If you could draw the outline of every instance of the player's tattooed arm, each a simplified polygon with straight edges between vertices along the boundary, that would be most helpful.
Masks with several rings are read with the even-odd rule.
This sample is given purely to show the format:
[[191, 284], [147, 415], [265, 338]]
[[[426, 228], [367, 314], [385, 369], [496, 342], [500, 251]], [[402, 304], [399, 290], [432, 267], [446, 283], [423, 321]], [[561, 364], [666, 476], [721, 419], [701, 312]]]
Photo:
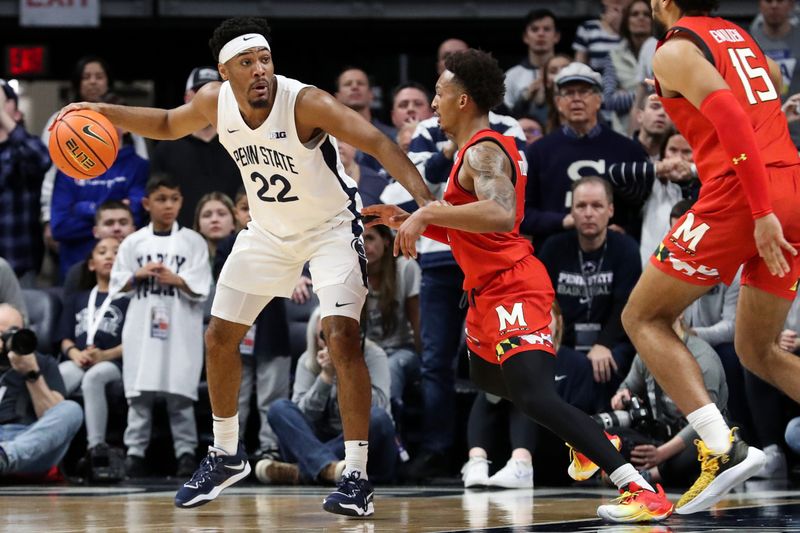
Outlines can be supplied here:
[[509, 159], [502, 150], [492, 144], [482, 143], [473, 146], [466, 152], [466, 159], [473, 172], [474, 191], [477, 197], [482, 200], [492, 200], [511, 213], [516, 213], [516, 194], [512, 180], [512, 171]]

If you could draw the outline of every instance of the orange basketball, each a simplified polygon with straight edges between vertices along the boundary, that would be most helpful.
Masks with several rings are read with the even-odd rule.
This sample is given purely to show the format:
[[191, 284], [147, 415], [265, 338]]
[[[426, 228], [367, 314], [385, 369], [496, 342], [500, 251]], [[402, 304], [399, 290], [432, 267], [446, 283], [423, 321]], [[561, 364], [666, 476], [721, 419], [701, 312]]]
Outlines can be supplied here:
[[78, 179], [88, 179], [104, 174], [117, 158], [119, 142], [116, 130], [110, 121], [102, 114], [89, 110], [76, 110], [68, 113], [54, 123], [49, 140], [49, 152], [53, 162], [59, 170], [71, 177]]

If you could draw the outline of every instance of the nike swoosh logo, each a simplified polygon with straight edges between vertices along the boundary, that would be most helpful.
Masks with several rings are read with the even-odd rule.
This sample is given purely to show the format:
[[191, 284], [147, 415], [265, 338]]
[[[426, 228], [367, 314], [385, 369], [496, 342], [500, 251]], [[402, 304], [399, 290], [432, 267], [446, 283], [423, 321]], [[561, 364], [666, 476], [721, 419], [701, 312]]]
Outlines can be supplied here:
[[567, 378], [569, 376], [565, 375], [557, 375], [554, 377], [554, 381], [560, 381]]
[[361, 447], [368, 446], [368, 443], [359, 443], [357, 444]]
[[240, 131], [237, 129], [231, 130], [231, 129], [227, 129], [227, 132], [232, 134], [233, 133]]
[[335, 305], [337, 308], [353, 304], [353, 302], [345, 303], [341, 304], [338, 302], [336, 302]]
[[196, 489], [200, 487], [196, 484], [192, 484], [186, 483], [185, 482], [184, 487]]
[[250, 40], [254, 38], [256, 38], [256, 36], [252, 36], [248, 37], [244, 37], [243, 40], [245, 41]]
[[245, 462], [242, 460], [239, 465], [234, 466], [232, 465], [225, 465], [225, 468], [236, 471], [241, 471], [243, 470], [245, 466]]
[[100, 136], [96, 133], [91, 130], [91, 125], [87, 123], [82, 129], [83, 132], [87, 135], [95, 139], [96, 139], [104, 144], [108, 145], [107, 141]]

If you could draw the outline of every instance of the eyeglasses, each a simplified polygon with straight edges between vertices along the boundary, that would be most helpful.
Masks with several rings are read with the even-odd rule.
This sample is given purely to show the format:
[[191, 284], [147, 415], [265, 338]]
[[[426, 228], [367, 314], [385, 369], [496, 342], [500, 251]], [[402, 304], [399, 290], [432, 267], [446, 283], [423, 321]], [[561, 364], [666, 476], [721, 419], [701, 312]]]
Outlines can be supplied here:
[[558, 90], [557, 95], [560, 97], [571, 99], [577, 98], [584, 99], [591, 95], [596, 93], [597, 91], [590, 87], [582, 87], [578, 88], [567, 88]]

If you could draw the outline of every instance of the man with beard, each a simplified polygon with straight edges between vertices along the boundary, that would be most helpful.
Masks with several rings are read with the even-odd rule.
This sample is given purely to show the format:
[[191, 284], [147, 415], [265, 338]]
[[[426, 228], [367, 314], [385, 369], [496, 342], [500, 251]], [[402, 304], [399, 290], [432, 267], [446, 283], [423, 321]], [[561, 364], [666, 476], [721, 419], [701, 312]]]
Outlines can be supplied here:
[[371, 383], [361, 350], [359, 320], [366, 295], [366, 263], [359, 210], [361, 203], [354, 180], [341, 174], [336, 137], [376, 157], [421, 206], [432, 197], [415, 168], [396, 144], [356, 113], [323, 91], [276, 74], [269, 39], [271, 30], [263, 18], [243, 17], [225, 20], [215, 31], [209, 43], [223, 81], [205, 84], [191, 101], [175, 109], [134, 108], [90, 103], [70, 104], [61, 113], [88, 108], [104, 114], [116, 125], [154, 139], [177, 139], [210, 124], [216, 127], [221, 142], [239, 167], [246, 188], [252, 220], [246, 230], [239, 233], [231, 254], [220, 274], [206, 336], [208, 386], [214, 418], [213, 426], [215, 442], [193, 477], [178, 490], [174, 503], [180, 507], [194, 507], [215, 499], [223, 489], [248, 476], [250, 469], [239, 435], [237, 410], [241, 371], [239, 344], [259, 313], [273, 297], [289, 297], [308, 260], [321, 308], [323, 329], [336, 370], [346, 452], [344, 473], [336, 491], [323, 501], [325, 510], [339, 514], [365, 516], [373, 514], [372, 487], [366, 476]]
[[764, 463], [764, 453], [747, 445], [727, 424], [706, 391], [699, 366], [670, 326], [688, 305], [720, 282], [730, 284], [742, 264], [741, 288], [736, 315], [735, 348], [745, 367], [800, 402], [800, 359], [780, 348], [776, 342], [797, 290], [800, 262], [796, 249], [800, 244], [800, 191], [800, 162], [779, 103], [781, 76], [779, 66], [765, 56], [751, 36], [735, 24], [708, 15], [718, 4], [718, 0], [651, 0], [655, 20], [668, 30], [661, 40], [653, 62], [656, 89], [668, 114], [692, 147], [701, 184], [700, 200], [678, 220], [651, 258], [624, 311], [623, 324], [643, 360], [666, 393], [674, 400], [701, 438], [697, 443], [703, 473], [676, 505], [676, 512], [686, 514], [707, 509], [737, 484], [757, 473]]

